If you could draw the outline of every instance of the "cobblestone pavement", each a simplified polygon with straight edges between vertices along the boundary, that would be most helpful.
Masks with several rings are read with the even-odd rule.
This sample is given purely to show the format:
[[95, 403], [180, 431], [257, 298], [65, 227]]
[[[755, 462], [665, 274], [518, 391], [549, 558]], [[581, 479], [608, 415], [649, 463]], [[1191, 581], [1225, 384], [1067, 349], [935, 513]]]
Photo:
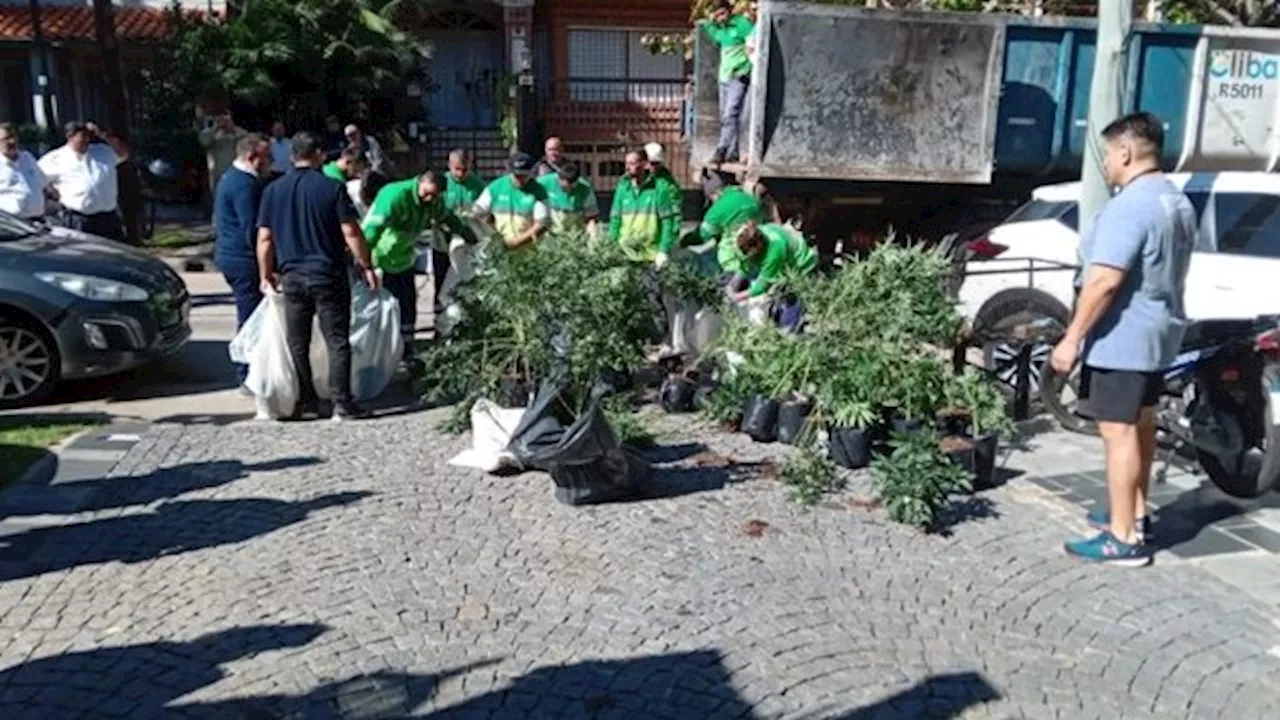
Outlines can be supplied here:
[[[467, 440], [436, 434], [437, 415], [417, 414], [356, 424], [156, 426], [124, 458], [84, 513], [24, 517], [31, 527], [0, 544], [0, 717], [437, 718], [1095, 718], [1280, 718], [1280, 629], [1273, 610], [1232, 590], [1191, 563], [1162, 559], [1144, 572], [1082, 566], [1061, 556], [1063, 510], [1049, 493], [1017, 480], [968, 504], [951, 537], [927, 536], [892, 524], [849, 494], [808, 512], [789, 504], [777, 483], [748, 463], [776, 451], [685, 424], [667, 433], [654, 499], [592, 508], [557, 505], [545, 474], [495, 478], [444, 464]], [[738, 464], [716, 468], [724, 454]]]

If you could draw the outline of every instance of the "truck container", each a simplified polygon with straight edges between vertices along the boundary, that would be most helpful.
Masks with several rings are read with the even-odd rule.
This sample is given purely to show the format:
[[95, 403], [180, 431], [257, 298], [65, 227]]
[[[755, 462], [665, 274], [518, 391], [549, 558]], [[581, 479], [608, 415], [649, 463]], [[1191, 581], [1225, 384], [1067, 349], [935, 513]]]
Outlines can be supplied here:
[[[959, 13], [884, 11], [781, 0], [765, 0], [760, 6], [755, 63], [744, 138], [745, 162], [724, 167], [767, 192], [784, 215], [800, 215], [808, 231], [827, 241], [855, 230], [878, 231], [889, 225], [923, 236], [980, 231], [992, 224], [1039, 185], [1078, 178], [1086, 141], [1086, 118], [1095, 51], [1096, 23], [1090, 20]], [[1164, 165], [1171, 171], [1274, 170], [1280, 155], [1280, 31], [1229, 27], [1134, 24], [1127, 43], [1124, 108], [1152, 112], [1166, 123]], [[719, 49], [700, 31], [695, 44], [692, 166], [700, 168], [713, 153], [719, 128], [716, 66]]]

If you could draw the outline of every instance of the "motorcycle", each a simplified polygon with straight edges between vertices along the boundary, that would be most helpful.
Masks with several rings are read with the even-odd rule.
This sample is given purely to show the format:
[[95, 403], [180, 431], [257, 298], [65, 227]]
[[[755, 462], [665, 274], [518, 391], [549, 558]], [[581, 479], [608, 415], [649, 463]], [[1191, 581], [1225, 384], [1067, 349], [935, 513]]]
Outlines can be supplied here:
[[[1280, 476], [1280, 318], [1272, 316], [1249, 320], [1204, 321], [1191, 324], [1176, 359], [1164, 376], [1164, 391], [1155, 413], [1162, 443], [1171, 454], [1188, 447], [1216, 486], [1231, 497], [1255, 498], [1274, 488]], [[1096, 435], [1096, 424], [1075, 413], [1077, 402], [1066, 394], [1078, 397], [1079, 367], [1066, 377], [1059, 374], [1046, 362], [1042, 370], [1041, 395], [1045, 406], [1067, 430]]]

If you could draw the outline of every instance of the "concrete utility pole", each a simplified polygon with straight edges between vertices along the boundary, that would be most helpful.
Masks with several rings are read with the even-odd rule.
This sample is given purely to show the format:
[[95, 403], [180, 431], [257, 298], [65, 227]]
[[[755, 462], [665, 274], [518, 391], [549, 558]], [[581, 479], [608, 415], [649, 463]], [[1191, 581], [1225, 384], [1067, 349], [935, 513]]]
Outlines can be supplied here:
[[1098, 27], [1095, 60], [1091, 84], [1083, 162], [1079, 220], [1081, 235], [1088, 231], [1096, 214], [1112, 194], [1103, 174], [1103, 151], [1100, 134], [1104, 127], [1123, 113], [1125, 83], [1125, 47], [1132, 20], [1133, 8], [1132, 0], [1099, 0], [1097, 8]]
[[95, 33], [104, 66], [105, 94], [107, 102], [107, 127], [126, 138], [130, 137], [129, 128], [129, 111], [125, 83], [120, 62], [119, 48], [115, 32], [113, 11], [111, 0], [93, 0], [95, 27]]

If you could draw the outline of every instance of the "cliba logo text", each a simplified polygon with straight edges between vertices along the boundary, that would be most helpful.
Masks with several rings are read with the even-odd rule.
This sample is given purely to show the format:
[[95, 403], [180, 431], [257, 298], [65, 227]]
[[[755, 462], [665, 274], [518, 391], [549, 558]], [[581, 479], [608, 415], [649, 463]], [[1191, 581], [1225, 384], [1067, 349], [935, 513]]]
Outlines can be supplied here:
[[1256, 82], [1280, 78], [1280, 61], [1275, 56], [1258, 54], [1249, 51], [1237, 50], [1226, 50], [1212, 52], [1209, 71], [1211, 78], [1223, 80], [1229, 79]]

